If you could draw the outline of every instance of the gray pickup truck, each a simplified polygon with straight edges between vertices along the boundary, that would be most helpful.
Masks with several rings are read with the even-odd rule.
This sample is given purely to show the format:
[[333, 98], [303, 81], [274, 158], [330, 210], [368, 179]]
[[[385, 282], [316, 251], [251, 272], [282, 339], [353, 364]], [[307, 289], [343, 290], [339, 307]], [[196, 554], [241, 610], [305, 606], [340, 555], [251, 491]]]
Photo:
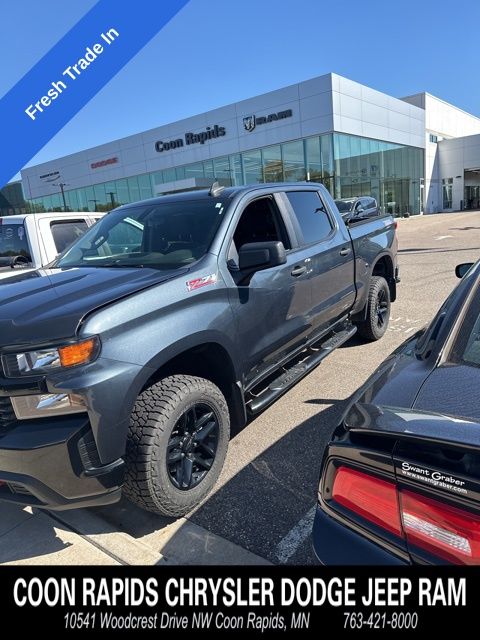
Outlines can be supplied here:
[[224, 188], [215, 183], [210, 190], [177, 194], [123, 206], [109, 213], [62, 254], [49, 268], [20, 273], [0, 283], [0, 499], [52, 509], [108, 504], [119, 499], [121, 491], [144, 509], [172, 516], [184, 515], [207, 495], [220, 473], [227, 449], [231, 425], [240, 428], [298, 381], [357, 331], [368, 340], [380, 339], [386, 329], [398, 279], [396, 225], [391, 216], [378, 216], [347, 227], [327, 190], [320, 184], [293, 183]]

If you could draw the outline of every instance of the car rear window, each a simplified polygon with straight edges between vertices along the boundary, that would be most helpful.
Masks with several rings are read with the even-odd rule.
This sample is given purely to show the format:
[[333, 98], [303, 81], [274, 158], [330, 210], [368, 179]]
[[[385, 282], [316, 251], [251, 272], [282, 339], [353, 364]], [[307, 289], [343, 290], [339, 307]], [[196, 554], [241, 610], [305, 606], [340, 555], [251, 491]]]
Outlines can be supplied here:
[[0, 266], [4, 266], [10, 263], [12, 258], [18, 256], [24, 256], [31, 260], [29, 248], [23, 223], [9, 223], [3, 217], [0, 221]]
[[351, 211], [352, 206], [353, 202], [347, 202], [339, 200], [336, 200], [335, 203], [340, 213], [347, 213]]

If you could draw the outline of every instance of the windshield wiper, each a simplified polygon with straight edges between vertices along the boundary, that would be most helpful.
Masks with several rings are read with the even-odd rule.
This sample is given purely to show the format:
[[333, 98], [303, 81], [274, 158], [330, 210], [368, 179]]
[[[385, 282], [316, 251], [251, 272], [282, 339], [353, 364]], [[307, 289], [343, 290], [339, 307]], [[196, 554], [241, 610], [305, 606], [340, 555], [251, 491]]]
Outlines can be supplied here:
[[144, 268], [145, 264], [130, 264], [116, 261], [116, 262], [98, 264], [92, 265], [84, 264], [83, 266], [105, 267], [106, 268]]

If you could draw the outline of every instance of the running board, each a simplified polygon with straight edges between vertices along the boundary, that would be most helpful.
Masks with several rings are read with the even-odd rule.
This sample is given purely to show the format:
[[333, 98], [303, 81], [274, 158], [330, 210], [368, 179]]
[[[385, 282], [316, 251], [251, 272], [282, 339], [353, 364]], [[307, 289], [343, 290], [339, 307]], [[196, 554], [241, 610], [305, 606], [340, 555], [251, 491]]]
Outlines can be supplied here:
[[[311, 371], [328, 355], [335, 349], [340, 346], [348, 340], [356, 333], [357, 329], [355, 325], [351, 325], [342, 331], [334, 334], [324, 342], [315, 344], [310, 346], [295, 359], [297, 362], [289, 367], [288, 364], [282, 367], [282, 373], [257, 394], [250, 392], [253, 397], [246, 402], [249, 415], [254, 415], [263, 410]], [[302, 358], [300, 362], [298, 358]]]

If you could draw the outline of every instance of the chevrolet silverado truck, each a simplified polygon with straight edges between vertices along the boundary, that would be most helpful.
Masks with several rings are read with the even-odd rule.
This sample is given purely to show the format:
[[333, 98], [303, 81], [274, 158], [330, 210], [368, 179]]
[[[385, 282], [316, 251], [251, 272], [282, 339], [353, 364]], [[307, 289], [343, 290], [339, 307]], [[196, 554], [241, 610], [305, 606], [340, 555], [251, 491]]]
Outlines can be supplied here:
[[17, 275], [18, 271], [35, 270], [50, 263], [69, 245], [81, 236], [103, 213], [87, 213], [83, 212], [59, 213], [50, 213], [35, 213], [0, 217], [0, 280]]
[[210, 190], [175, 194], [123, 206], [107, 214], [47, 268], [20, 274], [0, 284], [0, 499], [52, 510], [112, 503], [123, 493], [142, 508], [168, 516], [183, 516], [205, 498], [218, 477], [226, 455], [231, 425], [238, 429], [273, 402], [357, 331], [368, 340], [380, 339], [386, 330], [398, 280], [396, 224], [388, 215], [361, 221], [347, 228], [327, 190], [321, 184], [296, 183], [224, 188], [215, 183]]

